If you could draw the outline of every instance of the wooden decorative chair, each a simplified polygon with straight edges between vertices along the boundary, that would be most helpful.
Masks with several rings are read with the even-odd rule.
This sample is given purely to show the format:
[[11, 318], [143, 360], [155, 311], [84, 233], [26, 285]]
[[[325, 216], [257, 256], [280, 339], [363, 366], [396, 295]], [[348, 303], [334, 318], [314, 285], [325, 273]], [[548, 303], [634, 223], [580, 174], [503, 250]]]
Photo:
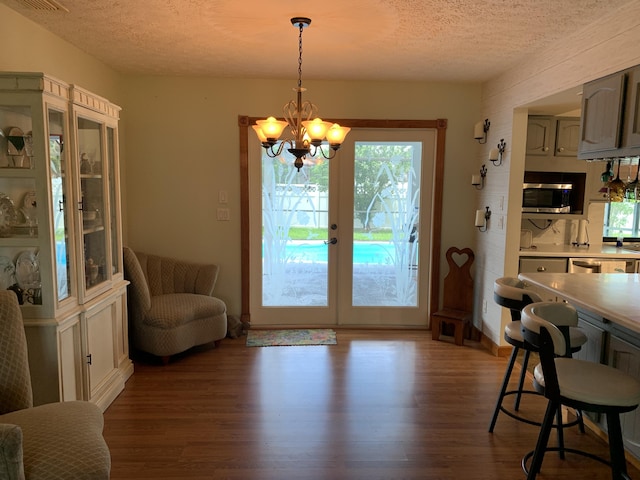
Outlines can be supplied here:
[[[444, 280], [443, 307], [431, 315], [432, 340], [439, 340], [444, 325], [452, 325], [454, 330], [454, 340], [456, 345], [463, 345], [464, 341], [465, 331], [470, 328], [472, 322], [473, 306], [473, 279], [469, 273], [475, 257], [473, 251], [469, 248], [458, 249], [457, 247], [452, 247], [447, 250], [446, 255], [449, 271]], [[466, 260], [460, 266], [453, 257], [454, 253], [460, 257], [467, 256]]]

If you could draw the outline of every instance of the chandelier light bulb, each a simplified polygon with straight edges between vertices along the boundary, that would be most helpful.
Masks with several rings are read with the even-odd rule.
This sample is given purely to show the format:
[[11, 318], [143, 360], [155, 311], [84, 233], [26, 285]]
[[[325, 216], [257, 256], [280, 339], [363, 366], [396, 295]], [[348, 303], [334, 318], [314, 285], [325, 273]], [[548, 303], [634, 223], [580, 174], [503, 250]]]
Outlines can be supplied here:
[[346, 136], [351, 129], [348, 127], [341, 127], [339, 124], [335, 123], [328, 129], [327, 134], [327, 139], [330, 145], [332, 146], [336, 145], [339, 146], [343, 143]]
[[277, 140], [281, 136], [282, 132], [287, 125], [287, 121], [279, 121], [271, 116], [264, 120], [260, 120], [256, 122], [260, 128], [262, 133], [267, 140]]

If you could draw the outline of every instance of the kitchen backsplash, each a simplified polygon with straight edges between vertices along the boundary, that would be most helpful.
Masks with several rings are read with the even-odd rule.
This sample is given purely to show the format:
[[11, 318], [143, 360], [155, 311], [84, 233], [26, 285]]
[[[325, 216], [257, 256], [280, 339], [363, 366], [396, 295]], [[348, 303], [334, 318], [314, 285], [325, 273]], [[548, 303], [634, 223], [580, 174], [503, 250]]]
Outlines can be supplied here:
[[[521, 224], [521, 229], [532, 231], [532, 245], [546, 244], [568, 245], [575, 242], [578, 234], [579, 220], [552, 220], [551, 225], [546, 219], [527, 219], [523, 218]], [[602, 244], [602, 235], [605, 203], [592, 203], [589, 208], [587, 228], [588, 240], [591, 245]]]

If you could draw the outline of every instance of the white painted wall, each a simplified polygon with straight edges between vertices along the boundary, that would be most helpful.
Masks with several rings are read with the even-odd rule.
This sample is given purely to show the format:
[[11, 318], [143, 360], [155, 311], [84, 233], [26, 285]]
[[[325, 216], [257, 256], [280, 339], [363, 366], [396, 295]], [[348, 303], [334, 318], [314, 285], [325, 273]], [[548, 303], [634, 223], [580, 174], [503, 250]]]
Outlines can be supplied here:
[[[240, 313], [240, 189], [238, 115], [260, 116], [279, 115], [283, 104], [291, 98], [295, 84], [295, 71], [288, 81], [138, 76], [121, 75], [0, 4], [0, 32], [18, 48], [0, 50], [0, 70], [25, 71], [43, 71], [70, 83], [76, 83], [122, 106], [120, 129], [125, 243], [135, 249], [197, 261], [210, 261], [220, 264], [221, 271], [216, 292], [227, 304], [230, 313]], [[473, 247], [476, 232], [473, 225], [476, 191], [469, 184], [471, 173], [477, 173], [473, 161], [480, 147], [472, 138], [473, 125], [479, 119], [481, 91], [479, 84], [449, 84], [382, 82], [305, 82], [305, 97], [318, 105], [322, 116], [335, 118], [418, 119], [446, 118], [448, 122], [445, 167], [443, 248], [453, 245]], [[215, 217], [220, 189], [228, 192], [231, 221], [219, 223]], [[443, 253], [442, 278], [447, 271]]]
[[[133, 248], [190, 259], [217, 262], [222, 268], [217, 294], [227, 302], [231, 314], [240, 312], [239, 184], [237, 116], [278, 114], [282, 104], [290, 98], [295, 81], [123, 76], [0, 4], [0, 33], [16, 47], [0, 49], [0, 71], [42, 71], [91, 90], [122, 106], [121, 149], [125, 241]], [[492, 300], [493, 281], [502, 274], [516, 275], [520, 224], [520, 188], [523, 171], [527, 109], [521, 106], [585, 82], [640, 63], [640, 0], [636, 1], [583, 30], [483, 85], [356, 82], [305, 82], [307, 97], [319, 105], [322, 116], [340, 118], [448, 119], [444, 194], [443, 251], [451, 245], [470, 246], [476, 251], [476, 323], [493, 342], [501, 345], [503, 327], [508, 317]], [[489, 205], [493, 213], [488, 233], [478, 233], [473, 224], [475, 210]], [[217, 194], [222, 188], [228, 192], [231, 222], [216, 222]], [[475, 121], [490, 118], [489, 142], [481, 147], [471, 138]], [[502, 137], [508, 143], [503, 166], [495, 167], [487, 160], [489, 151]], [[485, 190], [478, 191], [469, 185], [470, 174], [476, 174], [484, 162], [489, 169]], [[487, 299], [488, 313], [482, 313], [482, 299]], [[447, 273], [443, 253], [442, 274]], [[501, 216], [504, 228], [498, 228]]]
[[[291, 98], [294, 80], [263, 80], [151, 77], [126, 77], [127, 143], [125, 176], [128, 199], [128, 241], [133, 248], [155, 253], [212, 261], [221, 265], [221, 276], [216, 292], [228, 305], [232, 313], [240, 312], [240, 175], [238, 155], [238, 115], [260, 116], [279, 115], [283, 104]], [[322, 116], [332, 118], [448, 119], [445, 168], [443, 245], [473, 246], [475, 233], [473, 225], [475, 190], [470, 184], [472, 160], [480, 146], [472, 138], [473, 126], [479, 115], [480, 85], [457, 85], [445, 84], [305, 81], [305, 97], [318, 105]], [[231, 217], [229, 222], [215, 221], [219, 190], [227, 190]], [[446, 273], [444, 254], [441, 270]], [[258, 142], [251, 131], [249, 140]]]
[[[537, 100], [640, 63], [640, 1], [635, 1], [605, 17], [591, 27], [575, 33], [553, 47], [541, 52], [484, 85], [482, 97], [482, 118], [488, 117], [491, 122], [489, 141], [476, 160], [479, 166], [488, 156], [488, 150], [502, 138], [508, 143], [504, 166], [489, 168], [487, 186], [477, 202], [477, 209], [489, 205], [494, 213], [498, 213], [500, 198], [507, 199], [505, 210], [505, 230], [498, 230], [493, 216], [490, 231], [479, 236], [476, 246], [478, 263], [476, 271], [476, 322], [493, 342], [504, 345], [502, 334], [504, 326], [510, 319], [509, 314], [493, 302], [493, 281], [502, 275], [517, 275], [520, 221], [521, 184], [524, 170], [524, 143], [526, 132], [527, 109], [522, 107]], [[487, 313], [482, 313], [482, 299], [487, 301]]]

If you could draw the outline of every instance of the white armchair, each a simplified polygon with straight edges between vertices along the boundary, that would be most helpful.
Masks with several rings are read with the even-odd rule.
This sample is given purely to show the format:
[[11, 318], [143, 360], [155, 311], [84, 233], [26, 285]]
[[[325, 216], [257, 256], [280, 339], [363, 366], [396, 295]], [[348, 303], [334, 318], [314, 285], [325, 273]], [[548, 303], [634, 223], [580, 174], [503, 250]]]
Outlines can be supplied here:
[[15, 480], [108, 480], [111, 466], [109, 450], [102, 434], [104, 420], [101, 410], [93, 403], [81, 401], [54, 403], [33, 407], [32, 392], [27, 353], [27, 345], [21, 312], [15, 292], [0, 290], [0, 479]]

